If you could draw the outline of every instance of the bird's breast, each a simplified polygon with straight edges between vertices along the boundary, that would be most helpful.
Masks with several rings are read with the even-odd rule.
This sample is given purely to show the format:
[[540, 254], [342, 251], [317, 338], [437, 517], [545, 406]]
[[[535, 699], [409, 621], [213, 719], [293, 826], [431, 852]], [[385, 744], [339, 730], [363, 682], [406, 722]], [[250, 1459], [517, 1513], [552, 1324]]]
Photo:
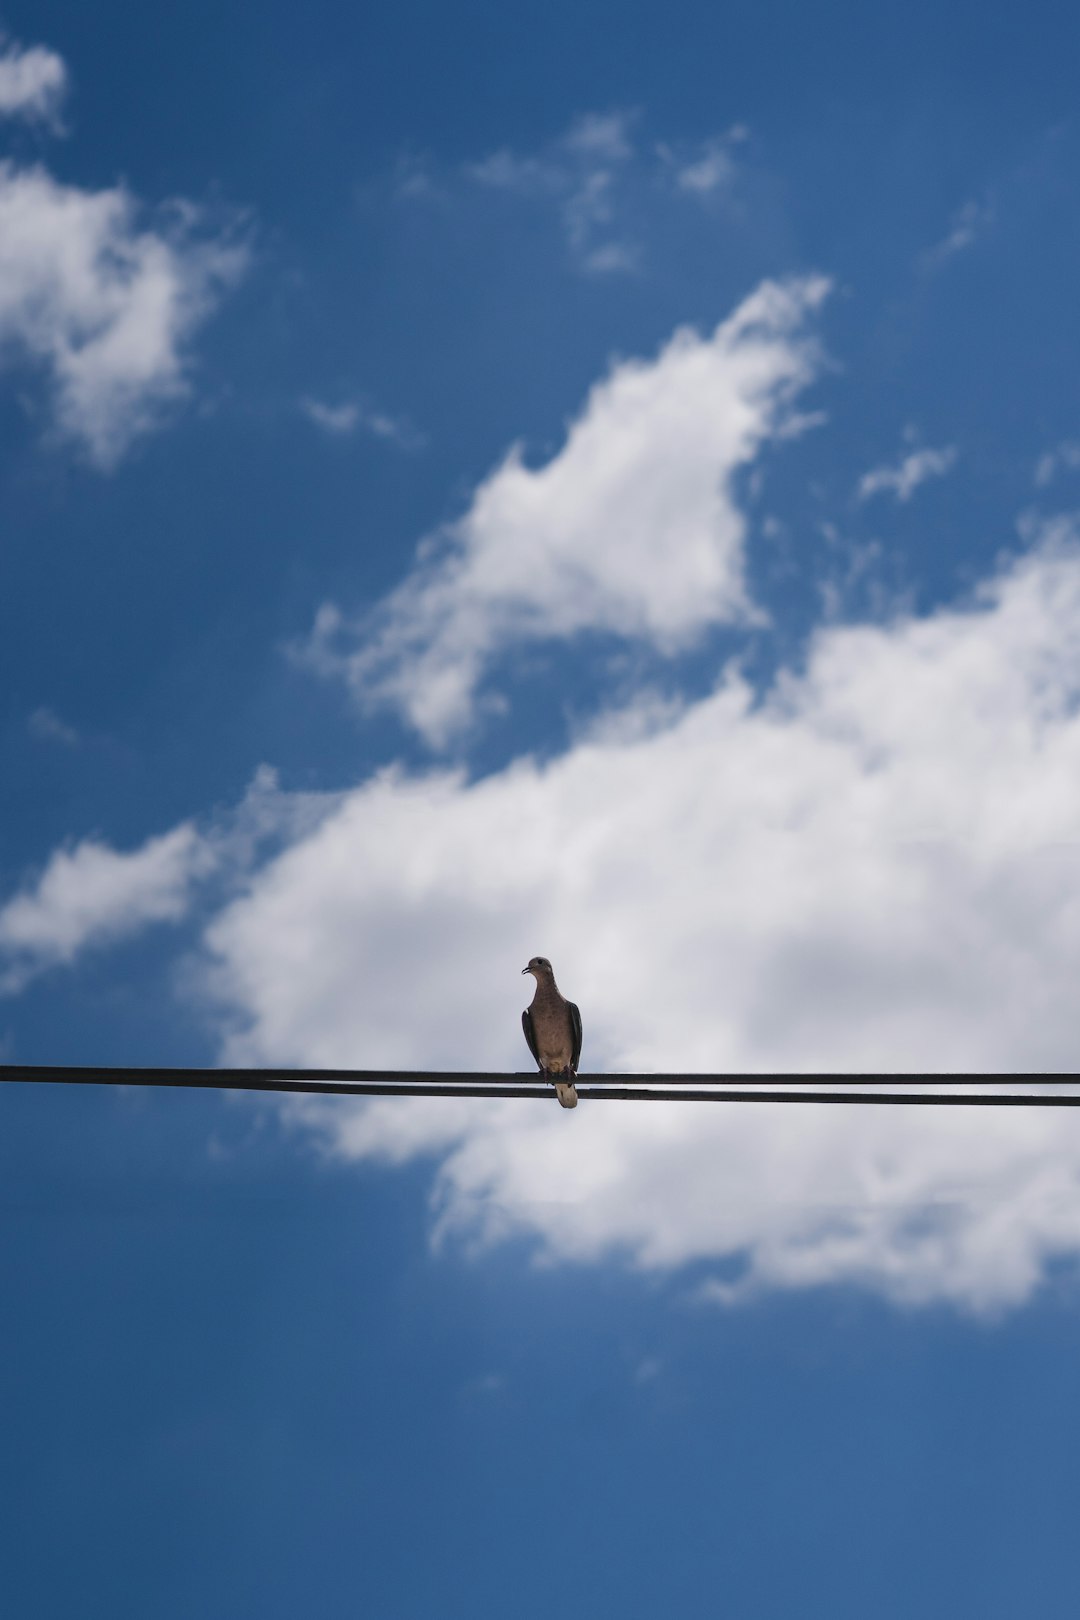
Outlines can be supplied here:
[[561, 1070], [570, 1064], [572, 1056], [572, 1034], [566, 1004], [560, 997], [558, 1000], [536, 997], [530, 1007], [533, 1029], [541, 1062], [546, 1069]]

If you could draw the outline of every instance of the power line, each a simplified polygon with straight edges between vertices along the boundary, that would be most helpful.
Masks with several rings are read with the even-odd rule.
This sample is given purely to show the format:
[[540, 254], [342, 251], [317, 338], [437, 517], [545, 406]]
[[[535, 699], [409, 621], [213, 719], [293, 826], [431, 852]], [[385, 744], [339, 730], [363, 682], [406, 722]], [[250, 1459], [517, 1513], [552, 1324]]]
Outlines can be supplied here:
[[[803, 1104], [1070, 1107], [1080, 1106], [1080, 1095], [985, 1088], [1033, 1086], [1080, 1086], [1080, 1074], [838, 1074], [834, 1073], [692, 1074], [584, 1074], [577, 1077], [578, 1096], [583, 1100], [788, 1103]], [[237, 1069], [0, 1065], [0, 1083], [71, 1084], [207, 1089], [316, 1095], [552, 1099], [553, 1089], [532, 1074], [445, 1071], [322, 1070], [267, 1068]]]

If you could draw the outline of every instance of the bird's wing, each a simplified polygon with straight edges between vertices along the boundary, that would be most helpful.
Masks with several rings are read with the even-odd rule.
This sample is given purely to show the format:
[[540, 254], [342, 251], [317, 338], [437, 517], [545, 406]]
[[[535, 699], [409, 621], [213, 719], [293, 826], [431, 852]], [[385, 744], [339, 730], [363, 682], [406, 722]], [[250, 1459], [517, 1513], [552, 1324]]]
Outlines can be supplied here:
[[568, 1001], [567, 1007], [570, 1020], [572, 1039], [572, 1053], [571, 1066], [575, 1074], [577, 1073], [582, 1045], [582, 1025], [578, 1005]]
[[543, 1068], [539, 1055], [530, 1009], [526, 1008], [522, 1013], [522, 1025], [526, 1041], [533, 1057], [539, 1068]]

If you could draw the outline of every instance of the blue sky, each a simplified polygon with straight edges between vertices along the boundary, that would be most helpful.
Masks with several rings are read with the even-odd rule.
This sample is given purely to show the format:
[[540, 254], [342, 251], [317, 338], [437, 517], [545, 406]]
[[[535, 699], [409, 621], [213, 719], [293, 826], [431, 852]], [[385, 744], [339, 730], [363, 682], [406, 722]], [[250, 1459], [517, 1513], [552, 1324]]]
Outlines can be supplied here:
[[[9, 1062], [524, 1068], [521, 964], [543, 950], [584, 1012], [586, 1068], [1074, 1070], [1080, 933], [1080, 481], [1076, 29], [1059, 8], [620, 5], [156, 8], [9, 2], [0, 52], [0, 1050]], [[1080, 1138], [1070, 1116], [919, 1118], [893, 1110], [595, 1109], [512, 1103], [257, 1104], [229, 1097], [7, 1088], [0, 1100], [4, 1577], [17, 1616], [568, 1615], [905, 1616], [1074, 1614], [1072, 1388], [1080, 1304]]]

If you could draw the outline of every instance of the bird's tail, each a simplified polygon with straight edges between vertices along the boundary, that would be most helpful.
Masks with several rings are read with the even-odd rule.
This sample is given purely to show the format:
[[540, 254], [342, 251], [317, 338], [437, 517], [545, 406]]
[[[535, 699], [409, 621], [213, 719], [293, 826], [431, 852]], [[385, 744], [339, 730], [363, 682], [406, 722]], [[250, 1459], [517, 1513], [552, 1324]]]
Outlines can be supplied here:
[[555, 1086], [557, 1098], [562, 1107], [570, 1109], [575, 1108], [579, 1102], [575, 1086], [572, 1082], [556, 1081]]

